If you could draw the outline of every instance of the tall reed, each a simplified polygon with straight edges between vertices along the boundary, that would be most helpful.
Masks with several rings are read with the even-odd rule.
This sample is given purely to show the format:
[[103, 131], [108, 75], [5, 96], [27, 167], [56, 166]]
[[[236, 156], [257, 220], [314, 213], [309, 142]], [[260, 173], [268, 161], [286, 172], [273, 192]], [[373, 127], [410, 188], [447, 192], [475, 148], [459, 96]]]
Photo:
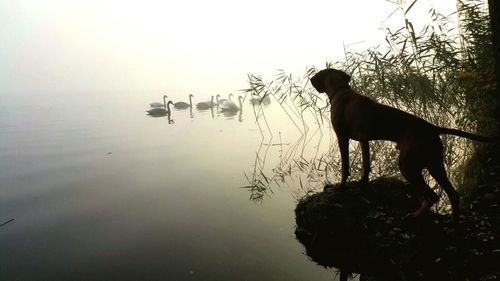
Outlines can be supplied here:
[[[416, 0], [407, 6], [399, 5], [396, 10], [404, 17], [402, 27], [396, 30], [386, 29], [386, 43], [383, 47], [372, 48], [359, 53], [347, 52], [344, 59], [335, 63], [327, 62], [325, 67], [340, 69], [352, 75], [352, 85], [355, 90], [381, 102], [404, 110], [421, 117], [436, 125], [489, 134], [493, 131], [492, 110], [496, 107], [494, 65], [488, 12], [484, 1], [472, 0], [457, 1], [457, 13], [445, 17], [432, 8], [429, 13], [431, 20], [420, 32], [416, 32], [407, 12], [415, 6]], [[249, 88], [245, 92], [262, 98], [271, 97], [278, 101], [286, 117], [290, 119], [303, 136], [308, 134], [312, 125], [331, 132], [329, 112], [329, 103], [325, 95], [317, 93], [310, 85], [309, 78], [317, 72], [317, 68], [310, 67], [303, 76], [297, 77], [280, 70], [272, 81], [266, 82], [258, 75], [249, 75]], [[304, 155], [296, 154], [285, 161], [281, 161], [271, 175], [264, 175], [262, 169], [258, 169], [248, 178], [250, 190], [259, 190], [261, 194], [268, 190], [269, 184], [288, 177], [293, 177], [294, 172], [302, 173], [309, 180], [320, 177], [328, 181], [335, 181], [339, 179], [338, 167], [340, 159], [333, 134], [329, 134], [330, 149], [320, 155], [316, 154], [310, 159], [306, 159]], [[445, 144], [445, 163], [452, 179], [457, 184], [460, 173], [459, 169], [475, 151], [475, 145], [468, 141], [457, 137], [443, 136]], [[398, 175], [396, 164], [397, 150], [386, 142], [372, 142], [373, 171], [375, 175]], [[361, 168], [359, 164], [361, 157], [360, 148], [353, 145], [351, 153], [353, 176], [359, 175]], [[264, 108], [260, 107], [256, 115], [257, 123], [264, 112]], [[303, 188], [304, 182], [301, 177], [298, 181]], [[459, 18], [459, 25], [453, 20]], [[305, 116], [311, 116], [312, 121]]]

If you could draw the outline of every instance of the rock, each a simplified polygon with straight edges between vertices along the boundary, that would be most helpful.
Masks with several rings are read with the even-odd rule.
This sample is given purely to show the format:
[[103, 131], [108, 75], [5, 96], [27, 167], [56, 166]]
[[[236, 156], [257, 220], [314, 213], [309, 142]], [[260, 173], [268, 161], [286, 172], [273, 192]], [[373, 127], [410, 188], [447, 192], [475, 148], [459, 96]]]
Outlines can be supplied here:
[[[465, 213], [456, 221], [447, 216], [430, 213], [416, 219], [407, 219], [405, 215], [416, 210], [420, 205], [419, 196], [413, 192], [409, 185], [395, 178], [380, 178], [367, 184], [357, 183], [350, 183], [344, 188], [334, 185], [322, 192], [302, 198], [295, 209], [296, 219], [296, 237], [305, 247], [307, 255], [319, 265], [338, 268], [344, 273], [360, 272], [363, 277], [373, 280], [474, 280], [473, 276], [480, 276], [484, 272], [496, 272], [498, 253], [491, 248], [494, 242], [484, 242], [484, 237], [489, 232], [490, 224], [478, 222], [477, 214]], [[492, 253], [487, 255], [477, 253]]]

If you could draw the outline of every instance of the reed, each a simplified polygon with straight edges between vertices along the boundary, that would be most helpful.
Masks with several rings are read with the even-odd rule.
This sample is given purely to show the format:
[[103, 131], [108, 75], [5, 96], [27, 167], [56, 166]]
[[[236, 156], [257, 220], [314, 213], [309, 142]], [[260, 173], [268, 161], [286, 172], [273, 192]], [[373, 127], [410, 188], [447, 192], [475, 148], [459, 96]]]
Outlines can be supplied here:
[[[352, 88], [381, 102], [404, 110], [421, 117], [436, 125], [455, 128], [487, 134], [494, 133], [493, 110], [496, 106], [494, 63], [487, 5], [484, 1], [472, 0], [457, 1], [457, 13], [445, 16], [433, 9], [429, 11], [429, 22], [417, 33], [408, 12], [415, 6], [416, 0], [407, 6], [398, 5], [393, 15], [399, 13], [403, 19], [402, 26], [396, 30], [386, 29], [386, 41], [384, 45], [361, 52], [346, 51], [345, 58], [336, 62], [327, 62], [325, 67], [341, 69], [352, 75]], [[249, 87], [243, 92], [261, 97], [271, 97], [279, 103], [285, 117], [289, 119], [303, 136], [295, 146], [290, 146], [277, 167], [273, 168], [272, 174], [265, 175], [261, 165], [248, 177], [248, 188], [262, 195], [270, 189], [270, 184], [290, 180], [306, 193], [323, 185], [325, 181], [337, 181], [340, 163], [329, 115], [329, 103], [325, 95], [317, 93], [309, 83], [309, 79], [318, 69], [310, 66], [302, 76], [297, 77], [280, 70], [271, 81], [265, 82], [260, 75], [248, 75]], [[452, 181], [459, 186], [460, 168], [476, 149], [476, 145], [464, 139], [444, 136], [445, 148], [445, 162]], [[396, 164], [397, 152], [394, 147], [386, 142], [373, 142], [371, 146], [373, 175], [399, 175]], [[312, 156], [301, 154], [297, 146], [305, 146], [313, 131], [327, 132], [327, 149]], [[356, 144], [351, 149], [351, 171], [354, 178], [360, 175], [361, 151]], [[260, 125], [265, 111], [264, 107], [257, 107], [255, 116]], [[267, 131], [272, 134], [266, 119]], [[311, 186], [304, 189], [304, 182]]]

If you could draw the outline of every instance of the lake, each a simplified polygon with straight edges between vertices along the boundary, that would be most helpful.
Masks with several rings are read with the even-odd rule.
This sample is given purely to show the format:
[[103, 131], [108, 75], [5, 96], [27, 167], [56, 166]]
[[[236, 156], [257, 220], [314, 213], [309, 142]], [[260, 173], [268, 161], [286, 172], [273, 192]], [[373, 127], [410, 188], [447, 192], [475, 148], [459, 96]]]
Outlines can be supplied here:
[[[0, 280], [296, 280], [333, 280], [335, 272], [316, 265], [305, 255], [303, 246], [294, 238], [295, 222], [294, 210], [302, 182], [286, 181], [275, 187], [260, 200], [251, 200], [251, 193], [246, 187], [257, 162], [262, 169], [272, 170], [282, 158], [285, 149], [290, 150], [301, 135], [293, 123], [282, 114], [275, 99], [266, 108], [272, 133], [262, 136], [247, 96], [242, 111], [231, 117], [218, 111], [172, 110], [170, 123], [167, 117], [154, 118], [146, 115], [149, 102], [161, 101], [162, 93], [67, 93], [18, 94], [2, 93], [0, 104], [0, 223], [15, 219], [0, 228]], [[193, 103], [209, 99], [209, 94], [194, 93]], [[302, 151], [306, 156], [316, 152], [320, 145], [308, 145], [309, 151]], [[188, 98], [171, 95], [174, 101]]]

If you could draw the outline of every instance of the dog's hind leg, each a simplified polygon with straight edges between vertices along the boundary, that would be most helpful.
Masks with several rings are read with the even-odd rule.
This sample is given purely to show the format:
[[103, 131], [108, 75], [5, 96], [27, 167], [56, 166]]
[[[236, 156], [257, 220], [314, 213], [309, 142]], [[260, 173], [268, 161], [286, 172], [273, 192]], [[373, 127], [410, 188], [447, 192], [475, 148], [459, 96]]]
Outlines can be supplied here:
[[437, 145], [435, 151], [433, 151], [432, 159], [430, 159], [427, 168], [429, 172], [439, 185], [443, 188], [447, 195], [449, 199], [452, 209], [453, 216], [457, 219], [459, 212], [459, 208], [460, 196], [458, 192], [454, 188], [448, 178], [445, 169], [443, 160], [443, 147], [441, 142], [439, 140], [439, 145]]
[[416, 211], [412, 213], [408, 214], [408, 217], [413, 217], [415, 218], [420, 216], [427, 211], [437, 202], [439, 198], [437, 194], [428, 186], [423, 177], [420, 170], [420, 174], [417, 176], [413, 175], [409, 176], [402, 172], [405, 177], [409, 182], [422, 190], [423, 194], [424, 200], [420, 208]]
[[369, 179], [369, 174], [371, 170], [370, 165], [370, 161], [369, 142], [367, 141], [360, 141], [362, 152], [363, 170], [363, 174], [360, 182], [367, 183]]
[[421, 190], [424, 198], [423, 202], [420, 208], [416, 211], [412, 213], [408, 214], [408, 217], [418, 217], [428, 210], [438, 201], [439, 197], [426, 183], [422, 173], [424, 167], [422, 155], [418, 148], [409, 146], [407, 150], [403, 148], [400, 155], [398, 163], [401, 172], [404, 177], [413, 185], [417, 188]]

